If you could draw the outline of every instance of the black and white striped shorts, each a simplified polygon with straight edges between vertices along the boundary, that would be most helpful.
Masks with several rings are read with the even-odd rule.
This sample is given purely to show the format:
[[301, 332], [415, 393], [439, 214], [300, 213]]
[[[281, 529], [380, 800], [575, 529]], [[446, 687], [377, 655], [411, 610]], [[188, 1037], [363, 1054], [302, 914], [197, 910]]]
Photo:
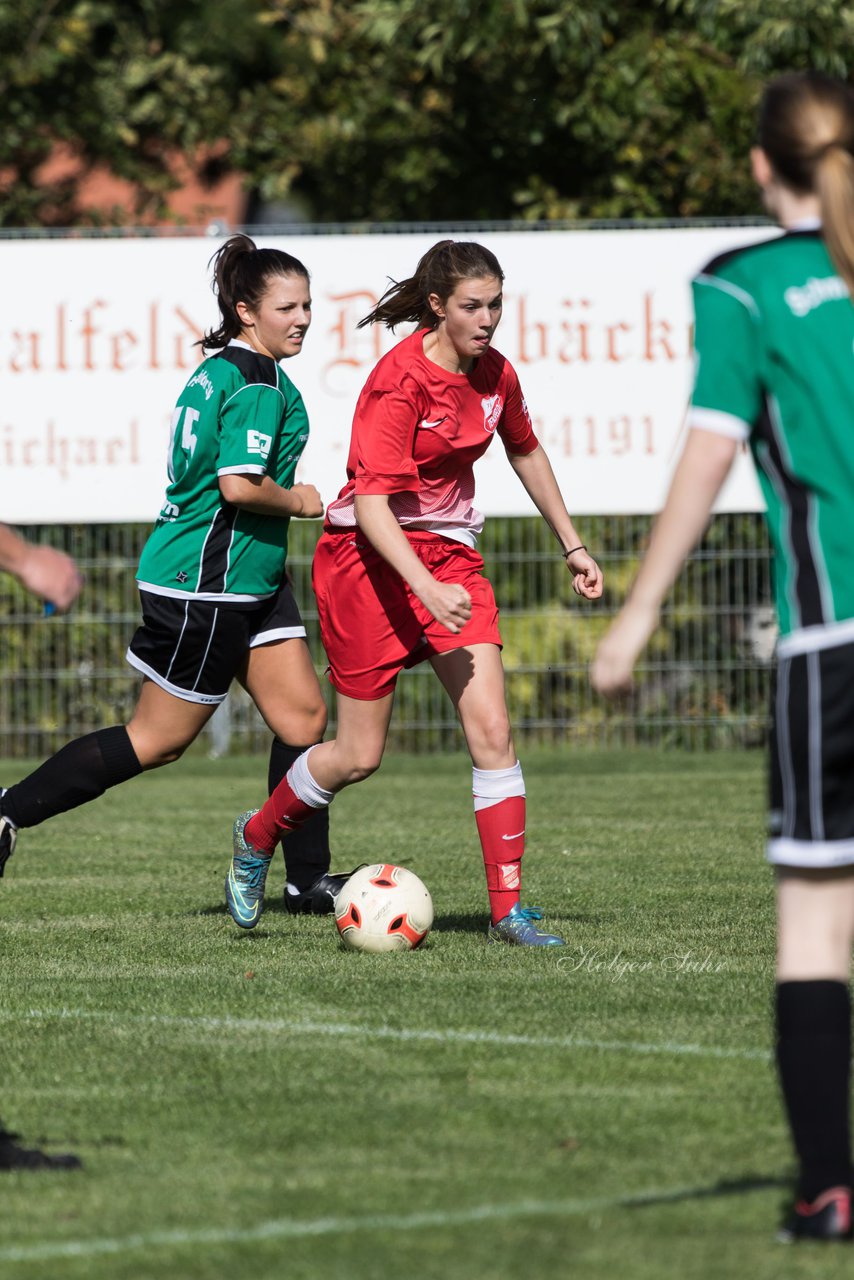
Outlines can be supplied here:
[[827, 868], [854, 865], [854, 643], [780, 656], [775, 682], [770, 750], [770, 806], [767, 857], [774, 864], [802, 868]]
[[131, 640], [125, 657], [130, 664], [165, 690], [183, 700], [206, 704], [217, 704], [224, 701], [231, 683], [251, 648], [281, 640], [305, 637], [306, 631], [291, 587], [286, 581], [274, 596], [257, 604], [235, 605], [166, 596], [147, 591], [139, 591], [144, 621]]

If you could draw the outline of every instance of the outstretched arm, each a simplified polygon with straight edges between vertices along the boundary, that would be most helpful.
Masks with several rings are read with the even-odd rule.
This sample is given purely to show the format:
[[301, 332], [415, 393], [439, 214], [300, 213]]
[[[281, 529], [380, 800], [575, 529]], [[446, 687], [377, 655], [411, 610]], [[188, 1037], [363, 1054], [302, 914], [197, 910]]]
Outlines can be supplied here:
[[82, 578], [73, 559], [64, 553], [48, 546], [31, 544], [6, 525], [0, 524], [0, 569], [10, 573], [30, 592], [50, 602], [60, 611], [67, 611], [82, 588]]
[[592, 685], [602, 694], [613, 695], [629, 688], [635, 663], [658, 624], [660, 605], [674, 582], [683, 564], [705, 529], [715, 500], [729, 472], [740, 443], [727, 436], [696, 428], [690, 431], [671, 483], [664, 507], [654, 526], [648, 548], [626, 602], [599, 646], [591, 670]]
[[567, 567], [573, 576], [573, 588], [576, 593], [590, 599], [600, 598], [603, 590], [603, 577], [601, 569], [581, 545], [582, 541], [571, 520], [545, 450], [540, 445], [531, 453], [524, 455], [507, 454], [510, 463], [527, 492], [558, 540], [564, 552], [573, 551], [566, 561]]

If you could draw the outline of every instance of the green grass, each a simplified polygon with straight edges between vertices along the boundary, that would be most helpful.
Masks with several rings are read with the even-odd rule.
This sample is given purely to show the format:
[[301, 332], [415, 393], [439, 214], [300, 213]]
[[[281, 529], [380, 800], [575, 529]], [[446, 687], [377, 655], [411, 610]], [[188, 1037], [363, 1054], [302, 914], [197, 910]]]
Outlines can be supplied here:
[[267, 912], [255, 934], [239, 934], [220, 906], [233, 813], [261, 799], [264, 761], [187, 759], [25, 834], [0, 886], [0, 1115], [32, 1140], [79, 1152], [86, 1165], [80, 1174], [0, 1175], [0, 1275], [18, 1280], [199, 1280], [411, 1276], [449, 1279], [572, 1276], [580, 1280], [843, 1276], [850, 1252], [774, 1245], [773, 1234], [793, 1166], [768, 1051], [773, 934], [770, 874], [762, 858], [764, 787], [760, 756], [564, 752], [526, 754], [529, 809], [526, 893], [569, 938], [565, 952], [533, 953], [485, 945], [485, 896], [464, 758], [389, 758], [377, 778], [340, 796], [333, 811], [334, 866], [389, 859], [411, 865], [432, 889], [438, 920], [422, 951], [370, 957], [342, 951], [330, 919], [292, 919], [280, 909], [281, 861], [269, 878]]

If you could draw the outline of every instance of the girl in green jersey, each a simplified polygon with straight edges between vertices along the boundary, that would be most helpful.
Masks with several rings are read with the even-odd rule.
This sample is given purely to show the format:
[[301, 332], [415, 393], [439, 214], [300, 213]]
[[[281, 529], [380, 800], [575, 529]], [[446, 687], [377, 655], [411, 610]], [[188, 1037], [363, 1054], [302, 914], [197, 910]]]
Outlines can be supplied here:
[[[127, 660], [144, 676], [138, 703], [128, 724], [98, 730], [68, 744], [32, 774], [0, 795], [0, 874], [15, 845], [16, 832], [86, 802], [136, 774], [177, 760], [202, 730], [236, 678], [247, 691], [275, 736], [268, 782], [274, 787], [301, 752], [322, 738], [327, 713], [286, 571], [287, 534], [290, 517], [315, 518], [324, 514], [320, 494], [314, 485], [295, 483], [296, 467], [309, 435], [302, 397], [278, 365], [300, 353], [312, 319], [308, 271], [295, 257], [276, 249], [258, 249], [247, 236], [230, 238], [215, 255], [215, 285], [221, 322], [200, 344], [212, 353], [188, 380], [173, 414], [166, 500], [143, 552], [137, 577], [144, 621], [130, 642]], [[288, 842], [288, 906], [293, 910], [332, 910], [334, 890], [344, 877], [329, 877], [328, 833], [323, 816], [299, 845]]]
[[850, 1239], [852, 1174], [849, 1130], [850, 1022], [849, 974], [854, 932], [854, 600], [850, 570], [854, 517], [854, 171], [854, 90], [817, 72], [783, 76], [767, 86], [751, 165], [765, 203], [785, 234], [716, 259], [695, 281], [698, 366], [685, 447], [628, 601], [599, 647], [592, 671], [593, 686], [608, 695], [629, 687], [632, 669], [657, 624], [660, 604], [702, 531], [742, 440], [750, 444], [766, 498], [768, 527], [775, 554], [780, 633], [771, 748], [770, 858], [777, 875], [778, 937], [776, 1000], [776, 1061], [799, 1164], [797, 1201], [780, 1239]]

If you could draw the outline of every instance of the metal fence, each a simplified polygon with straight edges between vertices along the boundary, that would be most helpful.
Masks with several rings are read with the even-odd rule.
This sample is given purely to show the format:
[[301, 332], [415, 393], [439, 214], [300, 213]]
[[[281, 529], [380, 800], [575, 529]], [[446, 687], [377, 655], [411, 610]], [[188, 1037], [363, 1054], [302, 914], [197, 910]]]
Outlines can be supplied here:
[[[590, 690], [587, 669], [596, 644], [623, 598], [649, 533], [651, 517], [586, 517], [579, 521], [585, 540], [606, 572], [606, 596], [600, 603], [581, 602], [574, 594], [552, 536], [540, 519], [493, 517], [487, 521], [480, 545], [500, 606], [509, 705], [518, 743], [708, 747], [752, 747], [763, 741], [774, 631], [768, 547], [761, 515], [717, 516], [662, 611], [662, 624], [639, 670], [636, 692], [623, 705], [607, 705]], [[133, 572], [149, 527], [140, 525], [29, 526], [27, 536], [67, 549], [80, 562], [87, 580], [83, 595], [72, 615], [48, 618], [8, 577], [0, 585], [0, 756], [39, 758], [81, 732], [127, 720], [135, 703], [140, 678], [124, 661], [125, 647], [139, 619]], [[400, 678], [390, 740], [391, 747], [419, 753], [456, 749], [464, 745], [449, 702], [427, 663]], [[202, 747], [214, 753], [266, 751], [270, 735], [242, 690], [235, 690], [207, 728]], [[317, 524], [292, 523], [289, 561], [319, 673], [324, 667], [309, 574]], [[330, 726], [334, 729], [334, 696], [330, 695]]]

